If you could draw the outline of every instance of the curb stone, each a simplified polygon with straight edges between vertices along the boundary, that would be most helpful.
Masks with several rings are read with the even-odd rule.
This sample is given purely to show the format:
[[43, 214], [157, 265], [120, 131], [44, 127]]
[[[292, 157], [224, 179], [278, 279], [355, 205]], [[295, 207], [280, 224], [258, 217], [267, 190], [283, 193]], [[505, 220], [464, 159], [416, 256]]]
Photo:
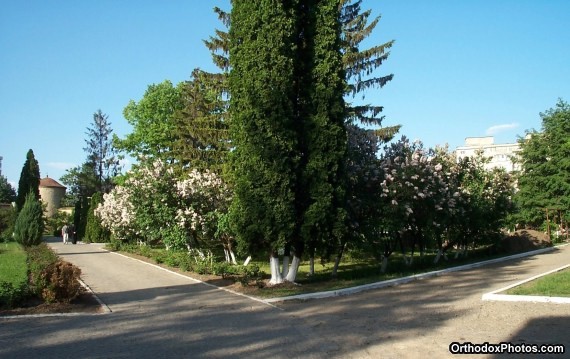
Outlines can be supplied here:
[[291, 300], [299, 300], [318, 299], [353, 294], [368, 290], [394, 286], [407, 283], [412, 281], [424, 279], [459, 271], [476, 268], [487, 265], [515, 259], [521, 258], [553, 251], [557, 248], [569, 245], [566, 244], [561, 246], [549, 247], [527, 252], [517, 254], [505, 257], [498, 258], [440, 270], [423, 273], [401, 278], [372, 283], [349, 288], [323, 292], [311, 293], [282, 297], [266, 299], [265, 302], [272, 303], [281, 302]]

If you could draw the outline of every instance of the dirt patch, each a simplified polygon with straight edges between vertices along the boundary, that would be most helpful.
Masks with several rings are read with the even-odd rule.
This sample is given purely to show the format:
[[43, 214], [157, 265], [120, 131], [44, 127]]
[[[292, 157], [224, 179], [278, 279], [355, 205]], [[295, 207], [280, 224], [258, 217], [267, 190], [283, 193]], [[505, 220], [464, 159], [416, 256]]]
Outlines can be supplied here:
[[551, 246], [552, 244], [551, 240], [545, 233], [528, 229], [521, 230], [518, 230], [506, 236], [505, 237], [502, 242], [502, 248], [508, 253], [518, 253], [537, 249]]
[[76, 313], [93, 314], [102, 313], [103, 309], [93, 294], [88, 292], [85, 292], [73, 300], [69, 303], [44, 303], [41, 299], [34, 297], [27, 300], [19, 307], [17, 308], [6, 310], [0, 310], [0, 316], [27, 315], [52, 314], [67, 313]]

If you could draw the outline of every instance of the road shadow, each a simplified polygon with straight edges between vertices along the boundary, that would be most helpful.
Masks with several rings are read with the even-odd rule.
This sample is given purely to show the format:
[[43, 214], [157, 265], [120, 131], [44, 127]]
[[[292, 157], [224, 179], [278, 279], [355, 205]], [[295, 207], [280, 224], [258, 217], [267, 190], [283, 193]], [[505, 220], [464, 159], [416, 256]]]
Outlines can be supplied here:
[[[570, 316], [552, 316], [550, 317], [536, 318], [529, 320], [523, 328], [504, 341], [514, 344], [527, 344], [546, 345], [550, 344], [559, 345], [564, 345], [565, 349], [565, 354], [533, 354], [533, 357], [548, 358], [558, 358], [567, 357], [570, 349], [570, 342], [568, 335], [570, 328]], [[495, 359], [504, 358], [520, 358], [526, 354], [496, 354], [489, 357]]]

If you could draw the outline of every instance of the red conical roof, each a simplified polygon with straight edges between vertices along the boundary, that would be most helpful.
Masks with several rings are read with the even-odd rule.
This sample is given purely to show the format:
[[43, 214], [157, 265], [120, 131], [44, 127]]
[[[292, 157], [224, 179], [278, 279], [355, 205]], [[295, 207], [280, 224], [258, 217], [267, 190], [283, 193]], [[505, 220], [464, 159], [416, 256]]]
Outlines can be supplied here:
[[50, 187], [63, 188], [67, 188], [53, 179], [48, 177], [46, 177], [41, 179], [40, 178], [40, 182], [39, 186], [42, 187]]

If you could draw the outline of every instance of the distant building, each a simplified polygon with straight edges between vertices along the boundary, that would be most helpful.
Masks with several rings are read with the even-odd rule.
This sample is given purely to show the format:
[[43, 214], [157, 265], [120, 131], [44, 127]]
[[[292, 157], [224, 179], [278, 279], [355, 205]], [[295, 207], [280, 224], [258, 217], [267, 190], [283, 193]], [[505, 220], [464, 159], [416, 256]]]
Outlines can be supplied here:
[[485, 137], [466, 137], [464, 146], [457, 147], [456, 151], [456, 157], [458, 161], [466, 157], [474, 157], [481, 150], [484, 157], [490, 158], [490, 162], [485, 165], [485, 169], [489, 170], [495, 168], [503, 168], [508, 172], [520, 170], [520, 164], [514, 163], [513, 159], [517, 157], [520, 150], [520, 146], [519, 143], [502, 144], [494, 144], [494, 136], [489, 136]]
[[47, 205], [46, 212], [46, 216], [49, 218], [56, 214], [60, 207], [61, 201], [65, 195], [66, 191], [66, 187], [60, 184], [52, 178], [47, 177], [40, 179], [39, 187], [40, 195], [42, 202]]

